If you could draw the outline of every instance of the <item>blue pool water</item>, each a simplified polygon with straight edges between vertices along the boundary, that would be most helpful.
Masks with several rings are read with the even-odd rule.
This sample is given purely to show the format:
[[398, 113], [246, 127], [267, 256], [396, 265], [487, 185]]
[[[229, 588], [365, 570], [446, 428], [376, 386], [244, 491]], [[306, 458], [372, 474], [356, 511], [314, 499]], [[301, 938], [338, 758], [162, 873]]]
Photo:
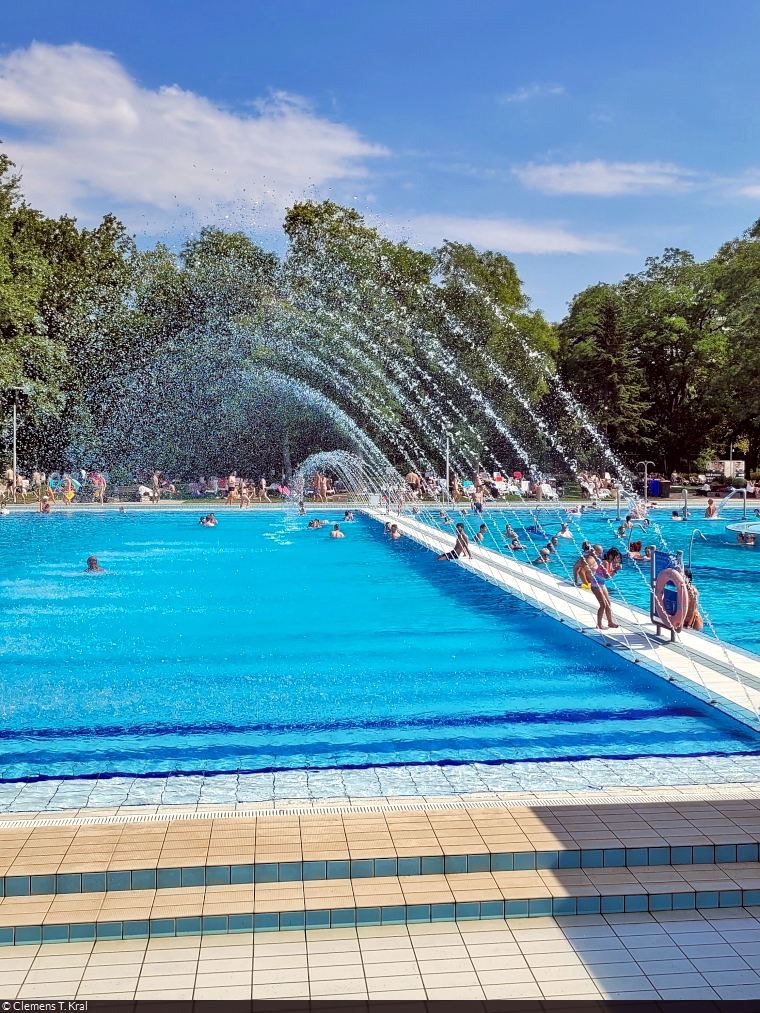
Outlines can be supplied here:
[[[221, 511], [218, 528], [199, 528], [196, 513], [135, 511], [11, 515], [0, 522], [3, 573], [0, 587], [0, 776], [5, 779], [179, 772], [223, 772], [477, 761], [751, 753], [760, 749], [758, 736], [626, 662], [456, 566], [438, 564], [430, 552], [407, 540], [389, 542], [377, 523], [359, 517], [337, 542], [285, 510], [262, 514]], [[94, 552], [107, 573], [85, 574], [85, 558]]]
[[[705, 536], [703, 541], [698, 533], [694, 537], [692, 559], [693, 580], [700, 592], [701, 610], [707, 620], [704, 632], [760, 655], [760, 538], [755, 548], [736, 544], [736, 533], [726, 532], [726, 525], [741, 518], [741, 504], [727, 504], [721, 518], [709, 521], [704, 518], [705, 500], [695, 499], [690, 503], [690, 520], [675, 522], [669, 519], [676, 502], [671, 502], [650, 511], [651, 524], [646, 532], [636, 527], [631, 538], [664, 549], [684, 551], [684, 564], [688, 565], [690, 541], [695, 528]], [[586, 513], [580, 518], [569, 517], [565, 509], [540, 508], [538, 513], [520, 508], [487, 512], [485, 516], [489, 529], [486, 544], [504, 549], [504, 539], [496, 536], [503, 532], [506, 521], [510, 522], [528, 551], [515, 555], [523, 562], [533, 559], [546, 541], [525, 531], [538, 520], [546, 534], [555, 535], [562, 521], [568, 521], [574, 540], [559, 539], [559, 551], [550, 564], [552, 572], [562, 576], [570, 575], [584, 537], [605, 547], [616, 546], [625, 554], [627, 540], [616, 537], [619, 526], [614, 507]], [[623, 569], [610, 587], [611, 592], [648, 611], [650, 564], [625, 558]], [[468, 512], [463, 518], [471, 536], [478, 528], [481, 520]], [[749, 500], [747, 513], [752, 520], [755, 501]], [[433, 514], [426, 520], [443, 527]]]

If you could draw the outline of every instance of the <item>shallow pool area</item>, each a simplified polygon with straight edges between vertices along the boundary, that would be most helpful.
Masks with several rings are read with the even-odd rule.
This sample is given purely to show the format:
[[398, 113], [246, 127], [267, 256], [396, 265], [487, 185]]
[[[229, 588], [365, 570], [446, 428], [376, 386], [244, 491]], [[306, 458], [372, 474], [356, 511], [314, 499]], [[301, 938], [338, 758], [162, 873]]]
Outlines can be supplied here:
[[[427, 768], [436, 781], [439, 768], [492, 769], [530, 761], [571, 764], [662, 757], [728, 757], [753, 763], [760, 741], [753, 732], [555, 622], [461, 568], [436, 562], [433, 554], [407, 539], [391, 543], [377, 523], [359, 516], [337, 541], [287, 510], [263, 512], [221, 511], [217, 528], [200, 528], [194, 513], [130, 510], [40, 515], [19, 513], [3, 519], [0, 539], [5, 565], [1, 586], [0, 776], [5, 780], [117, 777], [158, 776], [294, 777], [336, 770], [350, 779], [351, 772]], [[106, 573], [85, 574], [85, 559], [94, 552]], [[456, 791], [456, 776], [445, 783]]]

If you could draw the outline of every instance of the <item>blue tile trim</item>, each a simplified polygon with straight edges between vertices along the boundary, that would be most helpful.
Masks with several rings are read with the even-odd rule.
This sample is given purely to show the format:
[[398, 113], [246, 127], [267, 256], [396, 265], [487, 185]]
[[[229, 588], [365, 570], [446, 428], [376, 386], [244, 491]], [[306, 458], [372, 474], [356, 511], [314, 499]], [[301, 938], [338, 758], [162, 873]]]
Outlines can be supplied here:
[[265, 863], [219, 866], [201, 866], [86, 873], [75, 873], [0, 877], [0, 896], [24, 896], [48, 894], [146, 890], [238, 884], [347, 879], [505, 872], [541, 869], [599, 868], [705, 864], [728, 864], [760, 861], [759, 845], [755, 842], [738, 844], [636, 848], [617, 848], [505, 853], [486, 853], [347, 860]]
[[413, 905], [376, 908], [346, 908], [312, 911], [265, 912], [246, 914], [89, 923], [33, 925], [0, 928], [0, 946], [62, 942], [193, 936], [242, 932], [280, 931], [394, 924], [414, 924], [436, 922], [551, 916], [562, 917], [575, 915], [683, 910], [711, 910], [730, 907], [760, 906], [760, 890], [728, 890], [703, 892], [565, 897]]

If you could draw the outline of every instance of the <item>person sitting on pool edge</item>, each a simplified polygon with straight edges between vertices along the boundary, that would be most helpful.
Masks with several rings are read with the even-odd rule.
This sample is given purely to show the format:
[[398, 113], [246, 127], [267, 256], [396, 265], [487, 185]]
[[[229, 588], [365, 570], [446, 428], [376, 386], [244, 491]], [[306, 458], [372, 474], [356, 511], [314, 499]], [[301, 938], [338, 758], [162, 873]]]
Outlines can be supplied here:
[[693, 629], [699, 631], [703, 629], [704, 623], [699, 611], [699, 592], [692, 582], [692, 571], [688, 568], [684, 568], [684, 574], [688, 596], [688, 603], [684, 625], [685, 628]]
[[464, 552], [470, 560], [472, 556], [468, 543], [469, 539], [465, 532], [463, 522], [456, 523], [457, 538], [453, 549], [438, 556], [436, 561], [442, 561], [457, 560]]
[[331, 538], [345, 538], [344, 534], [340, 531], [339, 524], [335, 522], [333, 529], [329, 534]]
[[100, 573], [105, 571], [99, 566], [98, 561], [96, 556], [92, 555], [87, 558], [87, 572]]

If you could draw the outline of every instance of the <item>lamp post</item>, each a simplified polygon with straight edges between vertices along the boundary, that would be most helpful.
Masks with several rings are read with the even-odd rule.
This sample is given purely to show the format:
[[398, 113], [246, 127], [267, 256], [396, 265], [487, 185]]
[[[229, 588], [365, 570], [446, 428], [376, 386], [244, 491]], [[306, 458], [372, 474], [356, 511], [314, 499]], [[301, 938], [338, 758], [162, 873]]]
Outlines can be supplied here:
[[13, 501], [16, 502], [17, 474], [17, 414], [18, 392], [24, 388], [15, 386], [10, 388], [13, 392], [13, 444], [12, 448], [13, 494]]
[[450, 496], [450, 435], [447, 431], [446, 436], [446, 500], [448, 503]]
[[650, 465], [654, 466], [655, 462], [647, 460], [643, 461], [637, 462], [637, 468], [640, 464], [644, 469], [644, 500], [645, 510], [648, 509], [648, 466]]

